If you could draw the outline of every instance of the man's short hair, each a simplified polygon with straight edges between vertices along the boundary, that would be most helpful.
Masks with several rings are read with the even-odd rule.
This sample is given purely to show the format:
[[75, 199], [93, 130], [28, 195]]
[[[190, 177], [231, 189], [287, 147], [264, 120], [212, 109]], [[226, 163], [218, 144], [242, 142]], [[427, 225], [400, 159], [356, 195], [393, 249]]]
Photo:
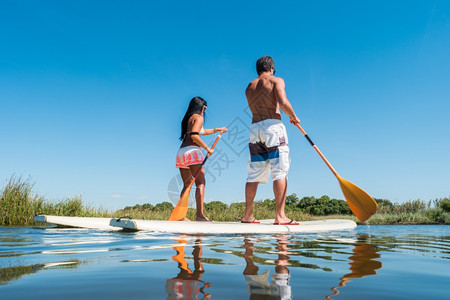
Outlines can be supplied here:
[[263, 72], [267, 72], [274, 68], [274, 62], [271, 56], [264, 56], [260, 58], [259, 58], [256, 63], [256, 67], [258, 75], [259, 75]]

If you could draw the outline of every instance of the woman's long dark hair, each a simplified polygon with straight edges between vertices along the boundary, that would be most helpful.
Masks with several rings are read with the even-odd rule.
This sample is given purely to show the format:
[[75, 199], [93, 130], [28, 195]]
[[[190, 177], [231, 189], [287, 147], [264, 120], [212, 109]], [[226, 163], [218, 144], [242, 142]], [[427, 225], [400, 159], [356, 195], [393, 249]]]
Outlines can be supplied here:
[[187, 130], [188, 121], [190, 117], [194, 114], [201, 114], [204, 106], [207, 106], [207, 102], [202, 98], [197, 96], [197, 97], [192, 98], [189, 104], [189, 106], [181, 123], [181, 133], [180, 140], [183, 140], [186, 134]]

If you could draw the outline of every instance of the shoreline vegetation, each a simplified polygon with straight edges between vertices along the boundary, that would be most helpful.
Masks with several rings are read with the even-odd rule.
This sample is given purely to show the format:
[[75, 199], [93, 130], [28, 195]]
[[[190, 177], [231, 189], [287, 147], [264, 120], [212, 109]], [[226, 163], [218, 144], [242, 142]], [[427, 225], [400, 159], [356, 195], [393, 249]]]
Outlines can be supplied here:
[[[174, 206], [171, 202], [163, 202], [155, 205], [149, 204], [139, 204], [112, 212], [102, 208], [84, 204], [80, 196], [69, 197], [59, 201], [50, 201], [39, 195], [33, 193], [33, 184], [29, 178], [25, 180], [12, 176], [6, 184], [0, 190], [0, 226], [26, 226], [43, 225], [33, 222], [33, 216], [39, 214], [86, 217], [105, 217], [110, 218], [128, 216], [135, 219], [167, 220]], [[367, 224], [374, 225], [422, 224], [450, 224], [450, 197], [427, 201], [413, 200], [402, 203], [394, 203], [385, 199], [375, 199], [379, 206], [377, 213], [370, 218]], [[345, 200], [331, 199], [327, 196], [298, 198], [296, 194], [290, 194], [286, 200], [286, 213], [289, 217], [299, 221], [315, 220], [336, 218], [353, 220], [359, 224], [365, 224], [358, 221], [351, 212]], [[239, 221], [244, 214], [245, 202], [227, 204], [217, 201], [204, 204], [206, 216], [216, 221]], [[275, 205], [273, 199], [266, 199], [255, 202], [254, 207], [256, 219], [272, 219], [275, 212]], [[195, 209], [189, 208], [187, 215], [190, 220], [195, 220]]]

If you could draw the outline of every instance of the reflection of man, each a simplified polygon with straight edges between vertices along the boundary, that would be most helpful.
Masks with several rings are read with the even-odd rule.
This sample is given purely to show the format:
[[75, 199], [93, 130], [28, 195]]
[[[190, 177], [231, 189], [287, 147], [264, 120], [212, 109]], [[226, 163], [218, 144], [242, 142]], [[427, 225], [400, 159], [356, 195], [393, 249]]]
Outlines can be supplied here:
[[257, 275], [259, 268], [254, 264], [253, 255], [254, 244], [248, 238], [244, 239], [244, 244], [245, 252], [243, 256], [246, 262], [246, 267], [243, 272], [250, 294], [250, 299], [281, 299], [285, 300], [292, 299], [291, 286], [290, 288], [289, 281], [290, 275], [287, 267], [289, 256], [287, 255], [288, 251], [287, 245], [284, 236], [276, 241], [278, 241], [278, 259], [274, 262], [276, 263], [275, 272], [272, 276], [270, 284], [268, 283], [269, 270], [267, 270], [263, 273]]
[[[178, 253], [171, 258], [178, 263], [178, 267], [180, 270], [179, 274], [174, 278], [167, 280], [166, 287], [166, 292], [168, 293], [167, 300], [184, 299], [198, 299], [201, 292], [204, 296], [204, 299], [208, 299], [212, 296], [203, 290], [212, 284], [201, 280], [204, 270], [201, 260], [202, 249], [200, 245], [201, 240], [196, 240], [196, 246], [194, 246], [192, 254], [194, 259], [194, 272], [191, 271], [185, 258], [184, 245], [176, 246], [172, 248]], [[183, 240], [177, 240], [182, 244], [187, 244], [187, 241]], [[199, 287], [199, 283], [203, 283], [203, 287]]]
[[276, 213], [275, 218], [275, 224], [290, 225], [299, 225], [294, 221], [289, 219], [285, 214], [285, 204], [287, 184], [287, 175], [290, 165], [290, 159], [286, 129], [281, 120], [280, 109], [288, 115], [292, 124], [300, 123], [286, 95], [284, 79], [274, 76], [275, 71], [273, 59], [267, 55], [257, 60], [257, 69], [258, 77], [249, 84], [246, 90], [246, 95], [249, 107], [252, 113], [252, 123], [250, 129], [249, 147], [250, 155], [248, 163], [248, 176], [245, 190], [246, 204], [246, 210], [241, 222], [246, 223], [258, 223], [253, 214], [253, 202], [259, 183], [267, 183], [270, 171], [272, 173], [273, 187], [275, 198]]

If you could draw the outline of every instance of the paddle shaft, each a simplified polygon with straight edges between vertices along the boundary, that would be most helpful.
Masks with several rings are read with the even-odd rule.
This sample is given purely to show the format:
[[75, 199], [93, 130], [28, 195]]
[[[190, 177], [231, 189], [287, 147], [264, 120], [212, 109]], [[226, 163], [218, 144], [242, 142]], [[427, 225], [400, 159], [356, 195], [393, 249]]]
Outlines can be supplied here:
[[[197, 171], [192, 180], [195, 180], [196, 176], [197, 177], [206, 161], [207, 161], [208, 157], [212, 154], [208, 152], [207, 156], [205, 158], [202, 163], [200, 167]], [[221, 131], [219, 134], [211, 147], [211, 149], [215, 149], [214, 148], [221, 137], [221, 136], [223, 132]]]
[[329, 162], [319, 149], [309, 137], [305, 131], [300, 125], [298, 122], [296, 125], [305, 137], [314, 149], [319, 155], [327, 165], [333, 173], [334, 175], [338, 177], [339, 176], [337, 172]]

